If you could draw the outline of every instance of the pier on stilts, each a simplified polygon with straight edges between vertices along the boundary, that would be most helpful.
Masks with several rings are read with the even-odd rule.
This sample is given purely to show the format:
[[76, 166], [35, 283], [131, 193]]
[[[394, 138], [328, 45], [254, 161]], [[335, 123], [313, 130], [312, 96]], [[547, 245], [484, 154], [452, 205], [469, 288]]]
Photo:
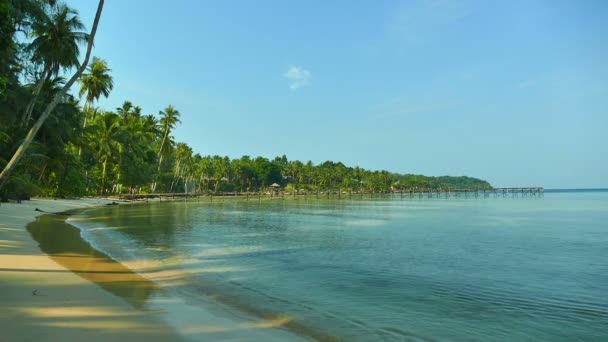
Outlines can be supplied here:
[[118, 196], [120, 200], [144, 200], [153, 199], [168, 200], [198, 198], [207, 197], [211, 199], [216, 198], [220, 199], [229, 198], [248, 200], [255, 198], [259, 200], [266, 198], [271, 200], [275, 199], [312, 200], [334, 199], [338, 200], [363, 199], [436, 199], [448, 199], [452, 198], [461, 199], [506, 198], [544, 197], [544, 187], [506, 187], [504, 188], [470, 189], [451, 189], [447, 188], [429, 189], [404, 189], [380, 191], [376, 190], [353, 191], [335, 190], [327, 190], [323, 191], [317, 190], [292, 192], [288, 193], [280, 191], [274, 192], [261, 191], [251, 192], [225, 192], [203, 193], [162, 193], [140, 194], [123, 194]]
[[395, 192], [402, 192], [402, 197], [419, 198], [476, 198], [523, 197], [540, 197], [544, 196], [544, 188], [540, 187], [511, 187], [507, 188], [474, 189], [420, 189], [398, 190]]

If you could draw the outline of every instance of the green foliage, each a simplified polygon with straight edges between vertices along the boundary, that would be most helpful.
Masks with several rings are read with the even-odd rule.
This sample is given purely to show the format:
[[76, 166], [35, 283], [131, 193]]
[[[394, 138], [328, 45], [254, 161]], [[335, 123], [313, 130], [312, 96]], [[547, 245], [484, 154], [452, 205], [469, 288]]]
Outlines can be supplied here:
[[123, 157], [120, 167], [120, 175], [121, 173], [120, 183], [129, 188], [135, 188], [139, 186], [147, 186], [154, 180], [156, 168], [155, 167], [155, 163], [146, 162], [143, 158], [132, 154], [128, 154]]
[[81, 169], [74, 168], [70, 168], [64, 172], [58, 184], [57, 190], [57, 194], [49, 194], [50, 196], [55, 197], [64, 197], [81, 196], [86, 195], [86, 185], [84, 176]]
[[100, 96], [108, 97], [113, 87], [113, 79], [109, 73], [111, 71], [104, 60], [97, 57], [93, 57], [92, 61], [89, 65], [86, 73], [84, 73], [80, 79], [81, 89], [80, 87], [79, 96], [81, 97], [86, 93], [85, 101], [89, 107], [93, 102], [98, 100]]
[[10, 178], [5, 185], [0, 191], [0, 199], [5, 202], [7, 199], [22, 200], [29, 200], [33, 196], [39, 195], [43, 194], [40, 188], [36, 183], [29, 175], [17, 174]]
[[8, 76], [9, 72], [9, 67], [12, 62], [15, 44], [12, 39], [14, 32], [14, 30], [8, 7], [8, 0], [0, 0], [0, 98], [4, 98], [6, 96], [6, 92], [9, 80]]
[[277, 163], [271, 163], [268, 159], [261, 157], [257, 157], [254, 161], [253, 165], [253, 169], [255, 177], [255, 183], [260, 187], [268, 186], [274, 183], [278, 183], [282, 181], [281, 170], [281, 166]]
[[33, 62], [44, 66], [45, 70], [55, 76], [59, 74], [61, 68], [65, 69], [79, 65], [78, 59], [80, 51], [79, 45], [87, 42], [88, 38], [88, 34], [80, 31], [84, 30], [84, 26], [78, 16], [76, 11], [63, 4], [59, 3], [54, 9], [48, 11], [46, 15], [40, 17], [32, 23], [32, 30], [31, 34], [34, 38], [27, 48], [32, 54]]

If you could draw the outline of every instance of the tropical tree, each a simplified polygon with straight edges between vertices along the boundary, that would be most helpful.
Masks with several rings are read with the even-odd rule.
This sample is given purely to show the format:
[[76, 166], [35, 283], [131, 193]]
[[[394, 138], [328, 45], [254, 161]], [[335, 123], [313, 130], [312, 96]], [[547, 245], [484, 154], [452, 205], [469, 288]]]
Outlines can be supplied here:
[[[5, 184], [12, 171], [17, 165], [22, 158], [35, 137], [38, 131], [51, 113], [67, 92], [84, 71], [88, 63], [94, 39], [97, 29], [99, 21], [103, 8], [104, 0], [100, 0], [99, 3], [89, 38], [86, 53], [83, 62], [80, 66], [60, 91], [54, 96], [52, 101], [47, 106], [30, 130], [18, 148], [0, 174], [0, 189]], [[53, 69], [52, 65], [49, 70]]]
[[79, 45], [88, 41], [89, 35], [82, 31], [84, 26], [78, 17], [77, 12], [63, 4], [56, 4], [56, 8], [51, 15], [44, 15], [33, 23], [31, 35], [34, 39], [27, 49], [32, 53], [33, 60], [42, 66], [42, 71], [34, 88], [32, 94], [30, 101], [23, 116], [22, 126], [27, 126], [32, 114], [37, 99], [44, 83], [54, 76], [58, 75], [61, 68], [68, 69], [79, 65], [78, 57], [79, 55]]
[[100, 186], [100, 194], [104, 194], [106, 190], [106, 185], [108, 166], [112, 164], [118, 164], [118, 157], [124, 146], [122, 142], [125, 140], [126, 131], [121, 126], [121, 122], [117, 114], [110, 112], [106, 112], [94, 119], [90, 128], [88, 138], [88, 144], [94, 152], [96, 159], [100, 165], [101, 169]]
[[205, 190], [208, 191], [209, 189], [210, 182], [214, 179], [213, 176], [214, 169], [212, 160], [210, 156], [206, 156], [201, 158], [198, 162], [196, 167], [196, 171], [199, 175], [199, 187], [205, 186]]
[[162, 162], [166, 144], [167, 140], [172, 129], [174, 129], [177, 123], [181, 123], [180, 118], [180, 112], [175, 109], [172, 105], [170, 105], [163, 110], [165, 111], [160, 111], [159, 114], [161, 116], [160, 123], [162, 128], [163, 134], [162, 142], [161, 143], [158, 154], [159, 160], [158, 165], [159, 171]]
[[121, 107], [116, 108], [116, 112], [120, 117], [122, 121], [123, 124], [128, 124], [132, 115], [133, 115], [133, 104], [129, 101], [124, 101]]
[[[106, 61], [97, 57], [93, 57], [92, 61], [87, 70], [87, 72], [83, 74], [79, 81], [81, 86], [80, 88], [79, 95], [81, 98], [85, 94], [85, 110], [90, 109], [93, 103], [99, 99], [102, 95], [107, 98], [113, 88], [113, 77], [108, 73], [112, 70], [108, 68]], [[83, 127], [87, 127], [87, 116], [85, 115]]]
[[175, 150], [176, 158], [176, 162], [174, 170], [174, 175], [170, 190], [173, 191], [173, 188], [176, 182], [182, 179], [184, 183], [184, 190], [188, 192], [188, 183], [191, 179], [193, 174], [193, 168], [194, 166], [193, 161], [192, 150], [187, 144], [183, 143], [177, 143]]
[[[159, 125], [158, 121], [154, 115], [150, 114], [151, 115], [144, 115], [141, 120], [143, 121], [143, 129], [153, 135], [155, 139], [159, 136], [161, 132], [160, 131], [158, 125]], [[139, 107], [135, 107], [136, 111]]]

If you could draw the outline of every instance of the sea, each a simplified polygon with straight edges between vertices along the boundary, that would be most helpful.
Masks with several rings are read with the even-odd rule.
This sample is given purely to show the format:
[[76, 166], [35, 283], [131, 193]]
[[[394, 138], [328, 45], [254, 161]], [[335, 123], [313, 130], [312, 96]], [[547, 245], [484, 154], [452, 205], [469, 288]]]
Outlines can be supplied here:
[[608, 341], [608, 190], [548, 190], [542, 195], [496, 197], [440, 198], [388, 196], [372, 198], [321, 199], [311, 198], [259, 200], [194, 200], [111, 206], [82, 211], [68, 220], [93, 247], [120, 262], [132, 261], [178, 271], [180, 281], [163, 287], [166, 296], [178, 298], [180, 305], [192, 307], [208, 305], [209, 301], [246, 314], [264, 317], [287, 317], [290, 323], [282, 327], [317, 340], [379, 341]]

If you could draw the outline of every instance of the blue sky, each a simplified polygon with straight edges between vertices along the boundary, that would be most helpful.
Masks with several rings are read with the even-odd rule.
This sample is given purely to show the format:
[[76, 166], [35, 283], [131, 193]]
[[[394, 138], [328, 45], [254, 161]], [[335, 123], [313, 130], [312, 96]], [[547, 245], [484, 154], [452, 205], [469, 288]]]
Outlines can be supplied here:
[[[108, 61], [116, 85], [110, 97], [99, 102], [100, 107], [111, 110], [127, 99], [153, 115], [171, 103], [182, 113], [182, 124], [175, 130], [175, 139], [189, 143], [196, 152], [234, 157], [287, 155], [291, 159], [318, 162], [332, 160], [367, 168], [430, 175], [469, 175], [485, 179], [497, 186], [608, 187], [608, 1], [515, 0], [511, 1], [261, 1], [185, 1], [107, 1], [104, 7], [93, 54]], [[67, 1], [79, 11], [88, 28], [91, 24], [97, 4], [92, 0]]]

